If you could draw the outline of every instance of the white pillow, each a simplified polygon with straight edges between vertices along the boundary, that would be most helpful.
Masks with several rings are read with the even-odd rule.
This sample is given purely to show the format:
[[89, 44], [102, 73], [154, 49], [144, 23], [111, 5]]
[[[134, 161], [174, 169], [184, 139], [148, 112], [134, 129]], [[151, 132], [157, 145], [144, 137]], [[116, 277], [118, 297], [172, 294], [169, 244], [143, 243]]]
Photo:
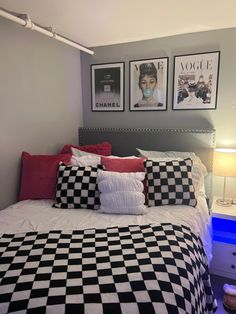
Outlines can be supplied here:
[[145, 172], [127, 173], [120, 173], [116, 172], [106, 171], [99, 170], [97, 178], [98, 186], [99, 191], [101, 192], [100, 197], [100, 208], [98, 212], [114, 214], [128, 214], [137, 215], [144, 214], [146, 209], [145, 202], [145, 197], [143, 193], [143, 185], [142, 181], [144, 180], [145, 176]]
[[186, 158], [191, 158], [193, 161], [196, 157], [196, 154], [193, 152], [187, 152], [171, 151], [167, 151], [163, 152], [159, 151], [150, 151], [142, 150], [138, 148], [136, 148], [142, 157], [155, 158], [159, 158], [174, 157], [183, 159]]
[[95, 154], [93, 155], [89, 155], [78, 157], [74, 155], [72, 155], [71, 160], [71, 164], [75, 166], [85, 167], [88, 166], [96, 166], [101, 163], [101, 157], [99, 155], [95, 155]]
[[144, 180], [145, 176], [145, 172], [126, 172], [120, 173], [122, 172], [107, 171], [99, 170], [99, 177], [97, 180], [98, 183], [104, 180], [109, 179], [113, 181], [115, 185], [116, 178], [121, 180], [126, 178], [127, 179], [132, 178], [130, 179], [135, 179], [140, 181]]
[[[97, 156], [101, 157], [102, 155], [92, 153], [88, 152], [85, 152], [76, 148], [72, 147], [71, 146], [71, 151], [73, 155], [77, 157], [88, 156]], [[110, 156], [105, 156], [103, 157], [110, 158], [125, 158], [129, 159], [134, 158], [140, 158], [138, 157], [133, 155], [131, 156], [123, 156], [123, 157], [112, 155], [108, 155]]]
[[192, 173], [193, 185], [195, 190], [196, 198], [202, 192], [205, 197], [205, 179], [204, 179], [207, 174], [207, 171], [204, 165], [203, 164], [195, 163], [193, 161]]
[[100, 190], [107, 192], [112, 192], [117, 191], [119, 192], [124, 190], [124, 186], [127, 191], [143, 192], [144, 187], [142, 182], [140, 180], [131, 178], [129, 177], [122, 177], [110, 176], [110, 173], [107, 177], [100, 182], [98, 182], [100, 187]]
[[[101, 164], [101, 155], [97, 154], [90, 153], [82, 151], [73, 147], [71, 147], [71, 151], [73, 155], [72, 154], [71, 160], [71, 164], [75, 166], [96, 166], [99, 164]], [[104, 156], [107, 158], [128, 158], [126, 159], [138, 158], [137, 156], [133, 156], [121, 157], [111, 155], [109, 156]]]
[[73, 147], [71, 147], [72, 156], [73, 155], [77, 157], [88, 156], [98, 156], [100, 157], [101, 155], [96, 154], [88, 152], [83, 151]]
[[144, 194], [139, 192], [123, 191], [118, 191], [120, 192], [105, 193], [101, 193], [100, 196], [100, 203], [101, 203], [100, 207], [99, 212], [114, 214], [122, 214], [139, 215], [144, 214], [146, 208], [144, 205], [145, 199]]

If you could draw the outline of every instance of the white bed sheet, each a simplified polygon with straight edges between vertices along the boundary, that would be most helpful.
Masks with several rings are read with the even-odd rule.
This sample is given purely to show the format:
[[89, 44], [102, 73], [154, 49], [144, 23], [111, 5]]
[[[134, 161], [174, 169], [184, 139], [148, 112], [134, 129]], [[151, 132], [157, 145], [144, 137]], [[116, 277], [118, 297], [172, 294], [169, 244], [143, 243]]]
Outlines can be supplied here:
[[168, 222], [175, 224], [182, 224], [190, 227], [193, 232], [201, 237], [209, 263], [212, 257], [211, 249], [211, 224], [206, 201], [204, 197], [200, 195], [197, 200], [198, 202], [196, 207], [184, 206], [179, 205], [151, 207], [147, 208], [147, 213], [143, 215], [115, 215], [99, 213], [96, 211], [85, 209], [60, 209], [52, 207], [53, 200], [28, 200], [19, 202], [8, 207], [0, 212], [0, 235], [4, 233], [17, 233], [33, 231], [66, 230], [94, 228], [104, 228], [114, 226], [125, 226], [133, 224], [161, 223]]

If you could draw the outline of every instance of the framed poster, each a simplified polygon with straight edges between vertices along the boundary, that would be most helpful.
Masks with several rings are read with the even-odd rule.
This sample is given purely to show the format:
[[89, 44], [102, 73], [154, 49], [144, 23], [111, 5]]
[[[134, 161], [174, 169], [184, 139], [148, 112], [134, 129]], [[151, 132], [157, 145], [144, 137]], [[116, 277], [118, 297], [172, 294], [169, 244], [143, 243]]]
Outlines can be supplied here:
[[163, 57], [165, 58], [160, 58], [130, 61], [129, 67], [130, 69], [130, 111], [156, 111], [167, 110], [167, 93], [168, 71], [168, 57]]
[[102, 112], [109, 111], [124, 111], [124, 62], [119, 63], [99, 64], [91, 64], [91, 73], [92, 111]]
[[173, 110], [206, 109], [216, 109], [217, 103], [218, 75], [220, 54], [219, 50], [214, 52], [176, 56], [174, 58], [174, 72], [173, 95]]

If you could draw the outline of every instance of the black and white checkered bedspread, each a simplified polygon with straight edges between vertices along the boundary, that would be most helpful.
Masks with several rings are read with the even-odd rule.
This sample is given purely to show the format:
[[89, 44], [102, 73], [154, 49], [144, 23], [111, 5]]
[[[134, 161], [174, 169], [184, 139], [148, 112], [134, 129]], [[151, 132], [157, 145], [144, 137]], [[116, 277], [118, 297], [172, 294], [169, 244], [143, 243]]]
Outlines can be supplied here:
[[0, 240], [0, 313], [86, 313], [90, 314], [109, 313], [148, 313], [172, 314], [179, 313], [212, 313], [217, 309], [212, 292], [207, 263], [201, 240], [190, 231], [189, 227], [167, 224], [147, 225], [66, 231], [32, 232], [21, 234], [4, 234]]

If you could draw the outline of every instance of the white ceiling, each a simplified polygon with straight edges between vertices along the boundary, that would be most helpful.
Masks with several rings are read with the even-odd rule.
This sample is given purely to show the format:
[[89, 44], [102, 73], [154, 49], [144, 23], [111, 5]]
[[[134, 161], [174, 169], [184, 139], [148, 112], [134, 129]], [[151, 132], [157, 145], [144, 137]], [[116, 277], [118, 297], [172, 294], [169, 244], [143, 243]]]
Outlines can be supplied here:
[[56, 28], [56, 32], [88, 47], [92, 47], [120, 43], [149, 39], [180, 34], [211, 30], [225, 28], [236, 27], [236, 0], [227, 0], [223, 1], [209, 0], [99, 0], [0, 0], [0, 6], [4, 9], [27, 14], [31, 17], [32, 21], [44, 26]]

